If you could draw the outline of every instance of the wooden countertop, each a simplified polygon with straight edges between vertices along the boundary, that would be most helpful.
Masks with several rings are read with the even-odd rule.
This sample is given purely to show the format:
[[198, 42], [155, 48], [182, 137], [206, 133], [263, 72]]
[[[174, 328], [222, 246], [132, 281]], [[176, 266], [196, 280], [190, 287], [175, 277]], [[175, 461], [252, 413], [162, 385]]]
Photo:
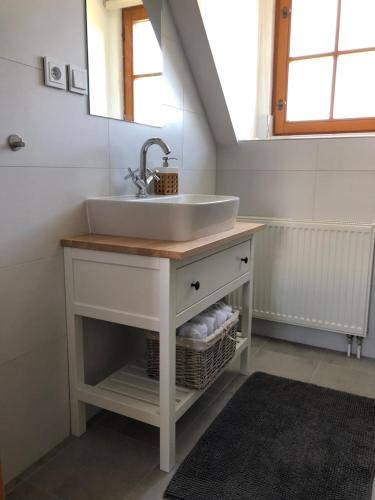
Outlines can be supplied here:
[[194, 240], [181, 242], [124, 237], [116, 236], [92, 234], [87, 234], [63, 239], [61, 242], [62, 246], [75, 248], [131, 254], [156, 257], [168, 258], [172, 260], [183, 260], [195, 255], [215, 248], [231, 242], [242, 239], [253, 234], [264, 227], [264, 224], [258, 224], [243, 222], [236, 222], [234, 228], [230, 230]]

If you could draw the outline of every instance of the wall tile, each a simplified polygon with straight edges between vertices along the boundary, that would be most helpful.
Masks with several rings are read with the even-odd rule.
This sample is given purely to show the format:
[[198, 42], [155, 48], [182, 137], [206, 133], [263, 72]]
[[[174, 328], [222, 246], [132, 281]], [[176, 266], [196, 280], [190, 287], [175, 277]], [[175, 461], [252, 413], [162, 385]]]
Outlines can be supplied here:
[[[166, 105], [164, 108], [165, 126], [160, 128], [128, 123], [115, 120], [109, 120], [110, 142], [110, 150], [111, 168], [120, 169], [139, 168], [140, 158], [140, 151], [143, 143], [151, 137], [160, 137], [164, 139], [172, 150], [172, 154], [177, 157], [182, 163], [182, 143], [183, 111]], [[153, 168], [161, 165], [164, 154], [160, 148], [156, 146], [152, 146], [149, 151], [147, 158], [149, 167]]]
[[0, 365], [19, 356], [29, 352], [40, 344], [63, 337], [66, 332], [65, 317], [64, 276], [62, 255], [8, 268], [0, 268], [0, 315], [1, 319], [0, 340]]
[[182, 109], [183, 105], [183, 61], [182, 50], [178, 43], [167, 38], [163, 38], [163, 70], [165, 79], [164, 80], [165, 85], [164, 104], [176, 107]]
[[[2, 0], [0, 10], [0, 98], [2, 117], [0, 125], [0, 226], [2, 230], [0, 264], [0, 312], [2, 318], [0, 338], [0, 445], [4, 460], [6, 480], [10, 480], [66, 437], [69, 432], [66, 350], [61, 237], [81, 233], [88, 231], [83, 201], [88, 197], [135, 192], [130, 183], [124, 183], [123, 176], [127, 167], [138, 167], [140, 148], [146, 139], [153, 136], [163, 136], [177, 158], [184, 192], [215, 192], [216, 149], [168, 8], [164, 11], [162, 43], [165, 47], [165, 71], [175, 95], [165, 102], [173, 105], [165, 107], [165, 127], [157, 128], [88, 116], [88, 98], [43, 86], [41, 56], [49, 55], [70, 63], [86, 65], [84, 0], [35, 0], [31, 3], [20, 0]], [[86, 364], [89, 379], [95, 380], [134, 354], [132, 350], [144, 350], [144, 345], [136, 341], [137, 333], [127, 331], [128, 343], [124, 342], [123, 330], [101, 322], [85, 321], [85, 335], [89, 357]], [[19, 133], [24, 139], [28, 147], [16, 153], [9, 151], [6, 140], [9, 133]], [[160, 166], [162, 153], [154, 146], [149, 152], [149, 166]], [[183, 107], [196, 113], [183, 112]]]
[[353, 171], [364, 170], [375, 170], [375, 137], [363, 137], [361, 138], [344, 138], [319, 140], [318, 145], [318, 169], [323, 170], [349, 170]]
[[130, 179], [125, 180], [125, 176], [128, 175], [128, 169], [123, 169], [118, 168], [114, 169], [110, 169], [110, 190], [109, 192], [111, 196], [135, 195], [137, 191], [136, 187]]
[[238, 169], [244, 169], [239, 162], [239, 155], [238, 153], [239, 149], [239, 145], [238, 144], [231, 146], [227, 146], [217, 145], [217, 172], [219, 177], [221, 174], [221, 170]]
[[317, 174], [316, 197], [314, 218], [321, 220], [332, 220], [374, 223], [375, 215], [375, 198], [374, 194], [375, 178], [375, 172], [320, 172]]
[[242, 142], [235, 146], [219, 147], [218, 152], [219, 159], [218, 164], [218, 169], [237, 168], [247, 170], [315, 170], [317, 162], [317, 141], [312, 139], [308, 140], [297, 140], [250, 141]]
[[69, 432], [68, 382], [66, 339], [61, 339], [41, 346], [30, 353], [0, 366], [0, 437], [5, 479], [6, 483], [68, 436]]
[[240, 197], [240, 215], [287, 218], [307, 219], [312, 218], [315, 174], [314, 172], [270, 172], [230, 170], [219, 172], [217, 183], [217, 194], [235, 195]]
[[185, 111], [184, 116], [183, 147], [183, 169], [192, 170], [206, 169], [215, 170], [216, 166], [216, 150], [214, 142], [213, 143], [211, 132], [206, 120], [202, 115]]
[[205, 111], [196, 86], [195, 81], [186, 63], [185, 69], [183, 77], [184, 94], [184, 98], [183, 105], [184, 109], [193, 112], [201, 114], [206, 117]]
[[[90, 117], [87, 113], [87, 97], [73, 94], [61, 90], [43, 86], [42, 77], [42, 71], [0, 59], [0, 97], [2, 118], [0, 122], [0, 166], [69, 166], [105, 168], [109, 166], [108, 161], [108, 120], [96, 117]], [[11, 133], [16, 133], [22, 136], [27, 147], [15, 153], [9, 149], [6, 140]]]
[[[110, 156], [110, 164], [111, 168], [139, 168], [139, 155], [140, 149], [145, 140], [151, 137], [160, 136], [161, 128], [142, 125], [136, 123], [130, 124], [126, 122], [115, 120], [109, 120]], [[150, 159], [152, 155], [152, 151], [150, 151]]]
[[180, 175], [180, 193], [193, 194], [215, 194], [216, 172], [215, 170], [203, 170], [205, 171], [188, 170], [184, 169]]
[[[161, 136], [167, 143], [171, 150], [171, 156], [177, 158], [177, 161], [171, 161], [170, 165], [182, 165], [183, 159], [183, 111], [173, 107], [165, 106], [164, 108], [165, 124], [161, 131]], [[160, 166], [160, 158], [161, 150], [156, 147], [154, 153], [156, 162], [156, 166]], [[165, 155], [162, 153], [161, 157]]]
[[84, 322], [85, 375], [85, 382], [89, 384], [93, 385], [98, 383], [115, 371], [130, 362], [145, 358], [146, 348], [146, 341], [143, 330], [122, 325], [86, 318], [85, 317]]
[[[216, 176], [216, 170], [184, 170], [180, 168], [179, 171], [179, 190], [180, 194], [215, 194]], [[130, 180], [124, 181], [124, 178], [127, 173], [126, 169], [111, 169], [111, 175], [110, 179], [111, 185], [111, 195], [115, 196], [128, 195], [135, 195], [137, 190]]]
[[64, 0], [62, 9], [60, 0], [33, 0], [32, 2], [23, 0], [2, 0], [1, 5], [0, 28], [0, 57], [6, 58], [36, 67], [41, 67], [41, 57], [46, 55], [57, 58], [72, 64], [86, 65], [85, 34], [85, 0]]
[[27, 167], [23, 168], [3, 167], [0, 171], [0, 226], [2, 230], [2, 238], [0, 258], [0, 267], [9, 266], [53, 255], [60, 250], [60, 239], [65, 236], [87, 232], [88, 228], [84, 206], [84, 200], [90, 196], [100, 196], [108, 194], [108, 173], [107, 169], [49, 168], [41, 168]]
[[254, 334], [288, 341], [300, 344], [306, 344], [317, 347], [342, 351], [344, 356], [346, 349], [346, 336], [341, 334], [298, 326], [264, 320], [255, 318], [253, 322], [252, 330]]

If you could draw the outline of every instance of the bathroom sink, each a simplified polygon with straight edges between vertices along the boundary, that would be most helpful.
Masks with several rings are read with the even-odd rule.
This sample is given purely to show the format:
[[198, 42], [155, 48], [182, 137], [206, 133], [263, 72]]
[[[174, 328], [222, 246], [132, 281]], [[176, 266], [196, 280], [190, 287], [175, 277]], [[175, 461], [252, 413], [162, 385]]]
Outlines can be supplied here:
[[239, 198], [230, 196], [202, 195], [185, 194], [169, 196], [150, 196], [146, 198], [138, 198], [134, 196], [117, 196], [86, 199], [89, 228], [91, 233], [164, 240], [183, 241], [191, 240], [232, 229], [238, 214]]

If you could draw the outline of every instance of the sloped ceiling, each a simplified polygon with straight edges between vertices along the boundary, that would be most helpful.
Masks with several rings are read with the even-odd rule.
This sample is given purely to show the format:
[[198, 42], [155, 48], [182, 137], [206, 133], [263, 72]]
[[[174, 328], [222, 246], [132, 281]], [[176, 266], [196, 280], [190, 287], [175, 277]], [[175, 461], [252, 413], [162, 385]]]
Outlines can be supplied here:
[[142, 0], [149, 17], [159, 44], [161, 47], [161, 18], [162, 4], [162, 0]]
[[218, 144], [236, 144], [237, 140], [216, 67], [197, 0], [169, 0], [170, 9], [192, 72], [215, 139]]

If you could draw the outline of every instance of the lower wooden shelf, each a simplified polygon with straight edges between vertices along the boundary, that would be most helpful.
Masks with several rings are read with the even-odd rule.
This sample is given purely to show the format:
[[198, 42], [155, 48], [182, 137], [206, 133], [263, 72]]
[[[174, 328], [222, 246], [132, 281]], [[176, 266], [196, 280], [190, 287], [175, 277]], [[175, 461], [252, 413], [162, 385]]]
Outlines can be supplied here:
[[[160, 423], [159, 398], [159, 382], [148, 377], [146, 372], [146, 368], [140, 364], [128, 364], [105, 379], [95, 386], [83, 385], [77, 388], [77, 398], [86, 403], [95, 405], [150, 424], [159, 427]], [[221, 374], [216, 377], [204, 390], [194, 390], [182, 387], [176, 385], [176, 401], [175, 408], [177, 421]], [[235, 354], [231, 362], [238, 357], [247, 346], [249, 340], [240, 337], [237, 344]]]

